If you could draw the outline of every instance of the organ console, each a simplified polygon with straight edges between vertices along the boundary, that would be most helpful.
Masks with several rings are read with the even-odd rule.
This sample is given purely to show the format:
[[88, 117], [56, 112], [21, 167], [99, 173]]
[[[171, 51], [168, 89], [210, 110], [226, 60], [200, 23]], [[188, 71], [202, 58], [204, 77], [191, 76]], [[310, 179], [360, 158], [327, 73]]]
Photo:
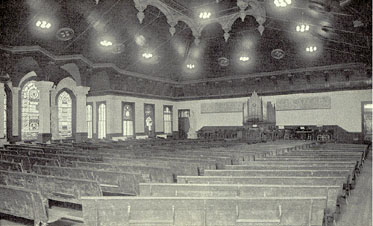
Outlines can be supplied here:
[[275, 140], [276, 136], [276, 113], [275, 106], [271, 102], [267, 102], [264, 109], [263, 104], [263, 100], [259, 97], [255, 91], [252, 94], [252, 95], [244, 105], [243, 109], [243, 139], [250, 143], [253, 142], [262, 142], [268, 140]]
[[243, 121], [242, 126], [207, 126], [203, 127], [197, 132], [198, 138], [207, 139], [235, 139], [242, 140], [246, 142], [251, 143], [263, 142], [269, 140], [276, 140], [276, 113], [275, 106], [270, 102], [263, 104], [262, 100], [254, 90], [252, 95], [247, 102], [243, 103]]

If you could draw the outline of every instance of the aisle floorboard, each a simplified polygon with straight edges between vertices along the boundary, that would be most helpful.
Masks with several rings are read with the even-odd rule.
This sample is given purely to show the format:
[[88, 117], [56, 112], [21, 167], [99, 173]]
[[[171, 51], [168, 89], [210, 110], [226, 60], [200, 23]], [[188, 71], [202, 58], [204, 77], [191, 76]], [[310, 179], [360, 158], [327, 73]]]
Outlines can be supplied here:
[[348, 205], [344, 205], [342, 209], [342, 213], [339, 220], [337, 222], [337, 226], [372, 226], [372, 155], [370, 152], [369, 156], [365, 162], [364, 167], [361, 174], [358, 179], [357, 184], [351, 195], [348, 200]]

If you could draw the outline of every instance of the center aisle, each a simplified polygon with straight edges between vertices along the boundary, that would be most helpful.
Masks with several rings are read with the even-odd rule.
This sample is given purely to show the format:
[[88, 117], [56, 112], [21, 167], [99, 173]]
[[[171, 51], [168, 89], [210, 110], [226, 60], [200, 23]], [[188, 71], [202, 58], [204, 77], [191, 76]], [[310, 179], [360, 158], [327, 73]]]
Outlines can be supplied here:
[[370, 153], [364, 164], [361, 175], [359, 177], [355, 188], [352, 193], [349, 197], [348, 201], [348, 205], [344, 205], [342, 208], [342, 213], [339, 220], [337, 222], [337, 226], [354, 226], [352, 225], [361, 226], [372, 226], [372, 153]]

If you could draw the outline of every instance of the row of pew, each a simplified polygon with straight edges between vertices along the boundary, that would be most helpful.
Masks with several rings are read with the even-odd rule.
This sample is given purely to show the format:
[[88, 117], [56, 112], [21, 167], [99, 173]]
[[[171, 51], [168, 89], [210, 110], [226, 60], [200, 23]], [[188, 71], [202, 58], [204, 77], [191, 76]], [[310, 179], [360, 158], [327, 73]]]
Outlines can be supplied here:
[[317, 145], [307, 144], [275, 151], [254, 155], [252, 161], [241, 161], [237, 164], [226, 165], [221, 169], [205, 169], [202, 175], [184, 175], [177, 176], [176, 183], [140, 183], [139, 196], [133, 197], [82, 197], [83, 217], [86, 225], [198, 225], [273, 226], [277, 225], [288, 226], [322, 226], [337, 222], [341, 206], [348, 202], [348, 197], [355, 184], [367, 154], [366, 145], [349, 145], [331, 144]]
[[[239, 164], [257, 158], [275, 154], [290, 149], [295, 145], [301, 145], [301, 142], [291, 144], [278, 142], [274, 144], [264, 144], [252, 145], [240, 144], [233, 142], [177, 141], [149, 140], [151, 141], [111, 142], [68, 144], [28, 144], [6, 145], [0, 152], [0, 202], [5, 204], [0, 206], [0, 213], [33, 220], [34, 225], [45, 225], [56, 221], [62, 218], [83, 222], [82, 203], [82, 197], [97, 197], [110, 198], [109, 196], [121, 197], [140, 196], [140, 183], [164, 183], [171, 184], [177, 182], [179, 176], [203, 176], [207, 170], [223, 169], [227, 165]], [[51, 205], [51, 201], [76, 205], [79, 208], [62, 208], [58, 206]], [[108, 225], [104, 223], [100, 225]]]

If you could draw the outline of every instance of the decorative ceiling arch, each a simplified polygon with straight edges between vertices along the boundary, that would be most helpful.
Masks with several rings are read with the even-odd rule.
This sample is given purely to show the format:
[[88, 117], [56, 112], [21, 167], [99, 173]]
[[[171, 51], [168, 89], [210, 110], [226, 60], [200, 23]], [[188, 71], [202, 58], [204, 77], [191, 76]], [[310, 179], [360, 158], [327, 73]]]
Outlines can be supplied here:
[[205, 21], [198, 20], [192, 18], [185, 15], [173, 8], [164, 3], [159, 0], [134, 0], [135, 6], [138, 11], [137, 16], [141, 24], [145, 17], [144, 10], [150, 5], [159, 9], [167, 18], [167, 22], [170, 26], [169, 30], [172, 36], [176, 33], [175, 26], [180, 20], [187, 24], [192, 31], [192, 33], [195, 39], [195, 44], [198, 45], [199, 44], [202, 31], [207, 25], [214, 23], [219, 23], [224, 31], [224, 37], [225, 41], [228, 41], [233, 23], [240, 17], [243, 22], [247, 15], [253, 16], [256, 20], [259, 25], [258, 30], [262, 36], [264, 29], [263, 25], [266, 20], [266, 13], [264, 5], [256, 0], [237, 0], [237, 5], [240, 9], [239, 12], [215, 18], [209, 19]]

